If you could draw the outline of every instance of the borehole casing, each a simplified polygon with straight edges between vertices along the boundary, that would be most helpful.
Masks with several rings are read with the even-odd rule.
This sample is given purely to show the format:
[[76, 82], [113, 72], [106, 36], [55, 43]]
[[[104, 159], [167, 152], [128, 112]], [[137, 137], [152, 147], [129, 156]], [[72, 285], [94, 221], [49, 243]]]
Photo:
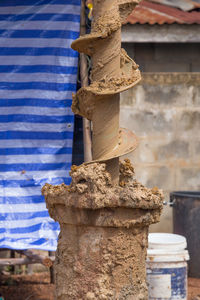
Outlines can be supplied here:
[[57, 300], [98, 299], [117, 300], [115, 299], [134, 300], [148, 300], [145, 273], [146, 244], [148, 229], [147, 227], [140, 229], [138, 233], [134, 233], [132, 228], [108, 227], [81, 226], [62, 224], [61, 231], [56, 256], [55, 267], [57, 287]]

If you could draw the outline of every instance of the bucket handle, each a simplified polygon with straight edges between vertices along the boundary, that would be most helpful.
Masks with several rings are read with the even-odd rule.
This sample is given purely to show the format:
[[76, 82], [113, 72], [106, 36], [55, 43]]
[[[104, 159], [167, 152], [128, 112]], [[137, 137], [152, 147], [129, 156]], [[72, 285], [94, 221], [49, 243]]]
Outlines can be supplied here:
[[163, 201], [163, 205], [173, 207], [175, 206], [176, 199], [172, 196], [174, 195], [170, 195], [170, 200], [168, 201]]
[[175, 201], [172, 202], [168, 201], [163, 201], [163, 205], [165, 206], [170, 205], [168, 206], [173, 207], [175, 205]]

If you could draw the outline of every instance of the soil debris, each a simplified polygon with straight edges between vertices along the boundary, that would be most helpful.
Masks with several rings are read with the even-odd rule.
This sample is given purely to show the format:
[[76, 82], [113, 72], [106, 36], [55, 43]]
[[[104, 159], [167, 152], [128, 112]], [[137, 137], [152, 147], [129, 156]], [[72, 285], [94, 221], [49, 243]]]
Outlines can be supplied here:
[[146, 210], [153, 209], [157, 209], [161, 210], [163, 205], [163, 193], [157, 188], [150, 189], [145, 187], [134, 178], [134, 169], [130, 162], [127, 158], [124, 162], [120, 162], [120, 185], [113, 185], [112, 183], [110, 174], [107, 172], [105, 163], [100, 163], [84, 164], [78, 167], [72, 167], [71, 173], [72, 181], [69, 186], [63, 184], [55, 186], [47, 184], [42, 188], [42, 192], [47, 201], [48, 208], [54, 206], [59, 196], [59, 202], [63, 203], [67, 207], [74, 207], [88, 209], [98, 209], [108, 207], [112, 208], [116, 207], [133, 208], [138, 208]]

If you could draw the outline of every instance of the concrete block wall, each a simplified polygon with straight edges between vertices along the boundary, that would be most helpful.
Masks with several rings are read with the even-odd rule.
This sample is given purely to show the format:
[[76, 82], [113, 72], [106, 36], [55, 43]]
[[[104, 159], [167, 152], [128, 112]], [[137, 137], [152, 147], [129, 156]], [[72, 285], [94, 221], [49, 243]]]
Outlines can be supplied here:
[[[149, 187], [156, 186], [164, 190], [166, 200], [168, 201], [170, 191], [179, 190], [200, 190], [200, 73], [143, 73], [141, 83], [135, 87], [121, 94], [121, 114], [120, 118], [121, 126], [134, 131], [139, 138], [139, 146], [133, 153], [128, 156], [131, 160], [135, 167], [136, 174], [136, 178], [141, 182]], [[172, 232], [172, 208], [165, 206], [160, 223], [152, 226], [151, 231]]]
[[200, 72], [200, 59], [199, 61], [200, 53], [200, 43], [145, 43], [123, 43], [123, 46], [128, 53], [130, 57], [134, 58], [137, 63], [140, 67], [141, 71], [146, 72]]

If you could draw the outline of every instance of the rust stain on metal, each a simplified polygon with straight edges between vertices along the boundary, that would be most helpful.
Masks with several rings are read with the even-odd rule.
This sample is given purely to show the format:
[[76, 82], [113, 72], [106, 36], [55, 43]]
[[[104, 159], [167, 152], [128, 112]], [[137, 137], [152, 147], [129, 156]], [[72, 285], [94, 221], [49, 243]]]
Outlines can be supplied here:
[[151, 2], [159, 3], [160, 4], [169, 6], [178, 8], [184, 11], [189, 11], [196, 8], [200, 7], [200, 2], [196, 1], [188, 0], [174, 0], [176, 1], [168, 0], [151, 0]]

